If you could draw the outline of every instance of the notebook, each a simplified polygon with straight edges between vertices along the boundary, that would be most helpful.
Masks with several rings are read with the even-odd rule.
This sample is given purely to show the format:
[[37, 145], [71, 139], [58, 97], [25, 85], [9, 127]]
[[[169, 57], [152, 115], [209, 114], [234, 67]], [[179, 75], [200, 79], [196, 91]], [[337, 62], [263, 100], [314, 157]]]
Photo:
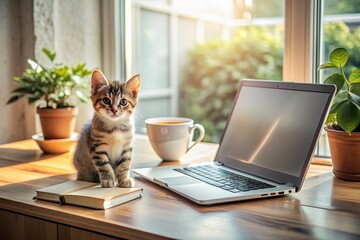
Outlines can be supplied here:
[[326, 118], [336, 89], [335, 85], [327, 85], [268, 81], [252, 80], [242, 80], [225, 127], [215, 159], [211, 162], [191, 165], [178, 165], [138, 169], [134, 169], [133, 172], [157, 184], [181, 195], [199, 204], [206, 205], [235, 201], [270, 197], [289, 194], [300, 191], [309, 165]]
[[92, 208], [97, 209], [107, 209], [114, 206], [133, 200], [133, 199], [141, 197], [142, 193], [142, 188], [121, 188], [117, 187], [109, 188], [104, 188], [97, 183], [73, 180], [74, 181], [69, 181], [52, 186], [43, 188], [36, 191], [36, 195], [35, 199], [57, 202], [61, 204], [70, 204]]

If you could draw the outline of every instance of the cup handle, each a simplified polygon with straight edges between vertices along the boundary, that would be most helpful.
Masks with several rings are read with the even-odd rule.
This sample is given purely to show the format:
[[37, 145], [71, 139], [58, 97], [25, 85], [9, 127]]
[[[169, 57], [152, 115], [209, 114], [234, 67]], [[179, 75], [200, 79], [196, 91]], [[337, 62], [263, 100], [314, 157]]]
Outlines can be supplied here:
[[189, 147], [188, 148], [186, 152], [186, 153], [198, 143], [202, 141], [205, 135], [205, 130], [203, 126], [199, 124], [195, 124], [191, 129], [191, 133], [192, 132], [196, 129], [200, 130], [199, 131], [199, 136], [193, 144]]

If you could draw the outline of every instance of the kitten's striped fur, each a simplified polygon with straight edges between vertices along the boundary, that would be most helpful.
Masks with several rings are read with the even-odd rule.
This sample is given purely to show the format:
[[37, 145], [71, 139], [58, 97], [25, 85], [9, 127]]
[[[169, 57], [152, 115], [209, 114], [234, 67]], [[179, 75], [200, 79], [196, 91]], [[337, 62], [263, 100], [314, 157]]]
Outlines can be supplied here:
[[84, 127], [75, 152], [73, 163], [78, 172], [77, 179], [85, 181], [100, 182], [103, 187], [114, 187], [117, 182], [120, 187], [134, 187], [134, 180], [129, 177], [130, 165], [132, 154], [132, 147], [131, 143], [134, 132], [134, 127], [133, 112], [138, 100], [138, 96], [140, 85], [140, 79], [138, 75], [133, 77], [125, 83], [116, 81], [109, 83], [101, 72], [96, 69], [92, 75], [91, 99], [95, 110], [93, 120]]

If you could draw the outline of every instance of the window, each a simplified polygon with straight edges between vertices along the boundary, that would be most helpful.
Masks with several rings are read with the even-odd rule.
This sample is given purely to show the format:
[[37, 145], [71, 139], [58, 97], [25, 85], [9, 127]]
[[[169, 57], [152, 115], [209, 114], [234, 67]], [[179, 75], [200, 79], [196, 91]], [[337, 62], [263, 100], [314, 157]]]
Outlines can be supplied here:
[[[360, 5], [358, 0], [344, 0], [340, 1], [334, 0], [324, 0], [320, 2], [318, 11], [319, 15], [317, 19], [321, 28], [320, 35], [316, 40], [319, 47], [316, 54], [319, 61], [316, 66], [319, 66], [320, 63], [329, 62], [328, 58], [331, 51], [336, 48], [341, 47], [347, 48], [350, 53], [350, 58], [345, 73], [348, 77], [353, 66], [360, 66]], [[319, 141], [319, 145], [317, 155], [322, 156], [330, 156], [330, 153], [328, 143], [325, 132], [323, 132]], [[330, 75], [332, 70], [331, 69], [325, 71], [317, 72], [317, 82], [322, 82], [326, 77]]]
[[183, 116], [192, 118], [206, 127], [206, 141], [218, 142], [226, 121], [239, 81], [244, 78], [283, 80], [284, 32], [284, 0], [271, 0], [267, 1], [255, 0], [226, 0], [222, 1], [214, 0], [168, 0], [133, 0], [132, 5], [132, 40], [133, 44], [132, 57], [132, 73], [141, 73], [142, 85], [139, 104], [137, 110], [141, 115], [137, 116], [137, 132], [143, 132], [144, 125], [143, 120], [150, 117], [169, 116]]
[[[127, 57], [132, 62], [127, 62], [127, 76], [137, 73], [141, 74], [143, 87], [140, 96], [139, 112], [142, 116], [137, 117], [137, 132], [144, 132], [143, 119], [155, 116], [189, 116], [207, 127], [207, 141], [217, 142], [232, 101], [232, 94], [236, 89], [238, 80], [242, 78], [258, 78], [308, 82], [312, 81], [321, 82], [328, 73], [316, 71], [319, 64], [326, 61], [329, 53], [333, 48], [341, 46], [349, 48], [354, 65], [359, 66], [359, 40], [360, 7], [356, 0], [318, 0], [273, 0], [269, 1], [253, 0], [222, 1], [210, 0], [191, 1], [187, 0], [134, 0], [124, 3], [129, 5], [126, 12], [131, 12], [131, 24], [131, 39], [125, 34], [130, 47], [126, 47]], [[316, 154], [320, 156], [329, 156], [326, 136], [324, 132], [320, 139]], [[228, 79], [231, 83], [223, 84], [222, 79]], [[341, 32], [334, 35], [334, 31]]]

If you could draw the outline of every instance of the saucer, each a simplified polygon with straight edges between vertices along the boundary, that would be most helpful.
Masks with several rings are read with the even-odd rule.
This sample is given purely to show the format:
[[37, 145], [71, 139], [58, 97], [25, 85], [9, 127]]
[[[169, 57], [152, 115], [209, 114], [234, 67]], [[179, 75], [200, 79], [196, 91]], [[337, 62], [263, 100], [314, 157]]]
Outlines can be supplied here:
[[41, 150], [45, 153], [60, 153], [69, 152], [74, 146], [78, 139], [80, 135], [79, 133], [75, 132], [73, 132], [70, 138], [60, 139], [44, 139], [43, 134], [41, 133], [36, 134], [32, 136], [32, 139], [36, 141]]

